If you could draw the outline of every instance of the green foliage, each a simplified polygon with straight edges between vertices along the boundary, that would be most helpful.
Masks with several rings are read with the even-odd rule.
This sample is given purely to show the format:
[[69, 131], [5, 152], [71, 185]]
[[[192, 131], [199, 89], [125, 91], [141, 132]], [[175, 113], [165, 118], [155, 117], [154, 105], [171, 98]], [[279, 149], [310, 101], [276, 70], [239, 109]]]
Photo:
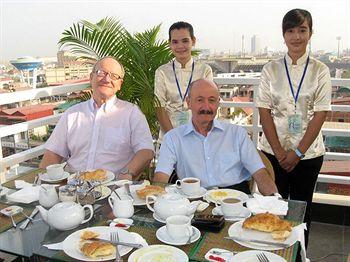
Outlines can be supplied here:
[[154, 94], [154, 78], [155, 70], [161, 65], [171, 60], [173, 56], [166, 40], [158, 40], [160, 25], [140, 33], [130, 34], [117, 19], [107, 17], [95, 24], [84, 20], [72, 25], [69, 29], [64, 31], [63, 36], [59, 41], [59, 45], [68, 49], [73, 53], [88, 63], [92, 64], [97, 60], [106, 56], [112, 56], [119, 60], [124, 66], [125, 72], [124, 82], [122, 88], [117, 94], [118, 98], [137, 104], [145, 115], [149, 124], [153, 135], [157, 134], [158, 126], [155, 112], [155, 108], [159, 103]]

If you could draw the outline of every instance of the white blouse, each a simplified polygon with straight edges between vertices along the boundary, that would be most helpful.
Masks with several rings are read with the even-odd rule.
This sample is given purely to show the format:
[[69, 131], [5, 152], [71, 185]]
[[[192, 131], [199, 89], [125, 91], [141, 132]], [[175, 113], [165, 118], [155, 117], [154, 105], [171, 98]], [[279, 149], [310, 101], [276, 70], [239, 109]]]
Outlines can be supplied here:
[[[271, 113], [280, 143], [285, 150], [295, 150], [304, 135], [307, 128], [308, 124], [314, 116], [314, 112], [331, 110], [331, 85], [329, 69], [325, 64], [311, 57], [309, 63], [300, 91], [296, 106], [296, 113], [301, 115], [302, 127], [302, 133], [292, 134], [288, 132], [288, 115], [295, 115], [295, 104], [288, 80], [284, 62], [284, 58], [272, 61], [265, 65], [262, 71], [260, 84], [257, 97], [256, 106], [263, 108], [271, 109]], [[296, 65], [292, 65], [292, 59], [286, 54], [286, 60], [288, 69], [295, 94], [296, 94], [304, 70], [308, 55], [306, 52], [301, 58], [299, 58]], [[320, 132], [315, 140], [305, 154], [305, 159], [311, 159], [325, 154], [325, 149], [321, 132]], [[267, 153], [274, 154], [264, 134], [259, 141], [259, 148]]]

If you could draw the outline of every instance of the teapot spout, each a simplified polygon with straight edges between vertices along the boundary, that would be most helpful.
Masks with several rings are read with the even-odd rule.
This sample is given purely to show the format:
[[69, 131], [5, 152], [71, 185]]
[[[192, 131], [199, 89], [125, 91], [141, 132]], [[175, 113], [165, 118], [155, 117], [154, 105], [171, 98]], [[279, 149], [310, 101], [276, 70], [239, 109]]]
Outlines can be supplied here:
[[47, 210], [41, 206], [39, 205], [35, 207], [39, 210], [39, 211], [41, 215], [43, 220], [47, 223], [48, 223], [48, 210]]
[[196, 211], [201, 202], [202, 201], [194, 201], [190, 203], [189, 208], [187, 212], [187, 216], [189, 216], [193, 215]]

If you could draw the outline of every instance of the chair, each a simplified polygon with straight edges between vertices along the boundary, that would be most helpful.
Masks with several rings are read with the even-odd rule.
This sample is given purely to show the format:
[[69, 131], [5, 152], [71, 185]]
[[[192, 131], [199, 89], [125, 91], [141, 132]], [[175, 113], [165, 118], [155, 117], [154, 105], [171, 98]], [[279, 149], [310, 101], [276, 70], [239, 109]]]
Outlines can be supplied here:
[[[271, 163], [267, 157], [262, 151], [258, 150], [257, 150], [266, 168], [268, 174], [274, 182], [275, 180], [275, 175], [273, 167]], [[250, 190], [252, 194], [255, 193], [260, 193], [258, 190], [257, 186], [254, 180], [255, 179], [251, 179], [249, 183]]]

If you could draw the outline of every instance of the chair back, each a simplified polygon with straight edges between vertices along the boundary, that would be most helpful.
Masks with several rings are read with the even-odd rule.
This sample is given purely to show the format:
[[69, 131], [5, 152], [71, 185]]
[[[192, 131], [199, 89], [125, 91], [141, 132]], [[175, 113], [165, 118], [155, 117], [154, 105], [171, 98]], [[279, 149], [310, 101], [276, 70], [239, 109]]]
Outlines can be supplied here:
[[[275, 180], [275, 175], [273, 167], [271, 163], [267, 157], [262, 151], [258, 150], [257, 150], [262, 160], [262, 161], [266, 168], [268, 174], [271, 178], [274, 182]], [[255, 192], [259, 192], [257, 188], [257, 186], [254, 180], [255, 179], [251, 179], [249, 185], [251, 193]]]

